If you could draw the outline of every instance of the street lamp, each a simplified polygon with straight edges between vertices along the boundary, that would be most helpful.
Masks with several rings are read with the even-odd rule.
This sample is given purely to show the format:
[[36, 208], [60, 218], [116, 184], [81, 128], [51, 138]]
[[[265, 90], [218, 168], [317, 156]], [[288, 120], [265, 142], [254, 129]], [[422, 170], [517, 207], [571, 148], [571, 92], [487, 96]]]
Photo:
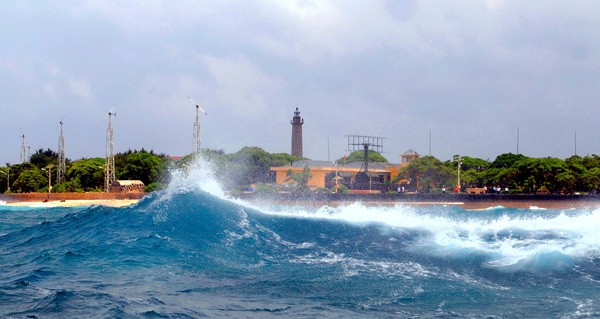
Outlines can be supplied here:
[[53, 165], [48, 165], [46, 168], [42, 168], [43, 171], [47, 171], [46, 172], [48, 176], [48, 193], [50, 193], [52, 188], [51, 181], [51, 174]]
[[457, 193], [460, 193], [461, 186], [460, 185], [460, 177], [461, 169], [462, 157], [461, 159], [460, 155], [455, 155], [453, 156], [454, 162], [458, 163], [457, 164], [457, 184], [456, 189]]

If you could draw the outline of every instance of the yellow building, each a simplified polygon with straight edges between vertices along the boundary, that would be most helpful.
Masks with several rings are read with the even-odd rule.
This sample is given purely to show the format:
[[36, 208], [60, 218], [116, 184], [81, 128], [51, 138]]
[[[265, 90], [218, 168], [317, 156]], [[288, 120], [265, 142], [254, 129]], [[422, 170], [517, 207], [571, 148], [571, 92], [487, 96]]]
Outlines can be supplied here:
[[[308, 167], [312, 175], [311, 179], [308, 182], [308, 187], [315, 188], [321, 187], [330, 189], [337, 179], [339, 184], [343, 184], [347, 186], [352, 185], [355, 177], [361, 170], [362, 163], [351, 163], [343, 165], [336, 165], [332, 162], [322, 161], [302, 160], [289, 165], [269, 168], [276, 173], [276, 183], [282, 185], [295, 183], [289, 177], [287, 173], [290, 169], [294, 173], [299, 173], [303, 171], [305, 167]], [[392, 165], [385, 163], [369, 163], [369, 169], [368, 174], [371, 179], [378, 182], [384, 182], [390, 179], [390, 169], [387, 168]]]
[[[295, 183], [289, 177], [286, 173], [290, 170], [294, 173], [301, 173], [305, 167], [308, 167], [312, 175], [311, 179], [308, 182], [308, 187], [315, 188], [321, 187], [326, 188], [331, 188], [335, 184], [337, 179], [338, 184], [343, 184], [349, 187], [354, 184], [356, 174], [360, 172], [363, 164], [362, 162], [355, 162], [342, 165], [335, 165], [334, 163], [327, 161], [302, 160], [285, 166], [277, 167], [271, 167], [270, 170], [275, 172], [276, 176], [276, 183], [280, 185], [287, 185]], [[395, 178], [403, 167], [406, 166], [413, 160], [421, 156], [413, 150], [409, 150], [401, 155], [401, 164], [377, 163], [369, 163], [368, 175], [370, 179], [376, 187]]]

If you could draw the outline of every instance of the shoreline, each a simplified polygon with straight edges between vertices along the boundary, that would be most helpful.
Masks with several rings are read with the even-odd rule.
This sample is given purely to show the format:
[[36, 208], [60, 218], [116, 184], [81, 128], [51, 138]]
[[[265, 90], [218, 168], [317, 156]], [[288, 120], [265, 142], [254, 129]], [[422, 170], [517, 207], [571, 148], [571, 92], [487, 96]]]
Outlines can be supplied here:
[[105, 193], [95, 192], [93, 193], [32, 193], [0, 194], [0, 201], [6, 202], [4, 206], [13, 207], [30, 207], [41, 208], [64, 207], [84, 207], [94, 205], [100, 205], [112, 207], [123, 207], [138, 203], [147, 193]]
[[135, 204], [140, 201], [137, 199], [97, 199], [95, 200], [71, 200], [49, 201], [25, 201], [7, 202], [4, 206], [13, 207], [45, 208], [62, 207], [85, 207], [95, 205], [99, 205], [111, 207], [123, 207]]
[[358, 203], [368, 206], [394, 206], [398, 205], [413, 206], [457, 206], [469, 210], [483, 210], [500, 206], [508, 208], [527, 209], [591, 209], [600, 208], [600, 198], [596, 195], [505, 195], [492, 194], [482, 195], [458, 194], [371, 194], [367, 195], [349, 194], [309, 194], [301, 195], [288, 193], [284, 194], [263, 194], [245, 193], [236, 195], [233, 197], [255, 203], [316, 207], [327, 206], [333, 207]]
[[[483, 210], [500, 206], [508, 208], [527, 209], [593, 209], [600, 208], [600, 197], [596, 195], [499, 195], [437, 194], [371, 194], [367, 195], [351, 194], [306, 194], [300, 195], [291, 193], [275, 194], [240, 193], [242, 194], [231, 194], [232, 198], [241, 199], [255, 204], [304, 206], [308, 207], [339, 206], [359, 203], [368, 206], [454, 206], [461, 207], [467, 210]], [[100, 205], [112, 207], [122, 207], [132, 205], [140, 201], [147, 193], [97, 193], [40, 193], [6, 194], [0, 195], [0, 202], [4, 201], [6, 206], [19, 207], [82, 207], [94, 205]]]

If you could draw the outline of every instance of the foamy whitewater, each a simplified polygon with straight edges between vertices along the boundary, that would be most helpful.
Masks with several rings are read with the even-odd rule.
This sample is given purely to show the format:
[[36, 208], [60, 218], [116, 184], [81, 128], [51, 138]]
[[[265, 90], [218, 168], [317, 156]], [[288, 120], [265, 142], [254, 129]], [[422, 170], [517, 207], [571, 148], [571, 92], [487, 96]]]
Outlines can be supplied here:
[[244, 318], [286, 317], [303, 318], [323, 317], [476, 318], [600, 318], [600, 210], [584, 209], [559, 210], [493, 208], [483, 211], [466, 211], [459, 207], [425, 206], [367, 207], [358, 203], [346, 206], [313, 208], [270, 205], [259, 207], [226, 198], [205, 162], [187, 172], [174, 172], [173, 181], [166, 190], [149, 195], [136, 205], [123, 208], [94, 206], [87, 208], [19, 208], [0, 205], [0, 318], [188, 318], [211, 317]]

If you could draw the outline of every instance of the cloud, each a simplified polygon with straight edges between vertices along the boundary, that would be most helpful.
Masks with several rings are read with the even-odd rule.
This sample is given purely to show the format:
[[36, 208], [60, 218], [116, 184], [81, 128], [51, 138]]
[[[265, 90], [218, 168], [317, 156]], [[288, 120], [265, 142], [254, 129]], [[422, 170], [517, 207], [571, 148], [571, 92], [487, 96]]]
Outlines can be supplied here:
[[86, 99], [93, 99], [93, 95], [91, 87], [87, 79], [68, 79], [67, 82], [73, 94], [77, 95]]
[[252, 118], [258, 118], [263, 115], [271, 108], [276, 107], [277, 102], [274, 98], [282, 88], [282, 81], [263, 72], [259, 68], [244, 57], [222, 58], [208, 56], [203, 59], [213, 79], [215, 88], [214, 99], [214, 103], [222, 107], [224, 111], [234, 114], [241, 117]]

